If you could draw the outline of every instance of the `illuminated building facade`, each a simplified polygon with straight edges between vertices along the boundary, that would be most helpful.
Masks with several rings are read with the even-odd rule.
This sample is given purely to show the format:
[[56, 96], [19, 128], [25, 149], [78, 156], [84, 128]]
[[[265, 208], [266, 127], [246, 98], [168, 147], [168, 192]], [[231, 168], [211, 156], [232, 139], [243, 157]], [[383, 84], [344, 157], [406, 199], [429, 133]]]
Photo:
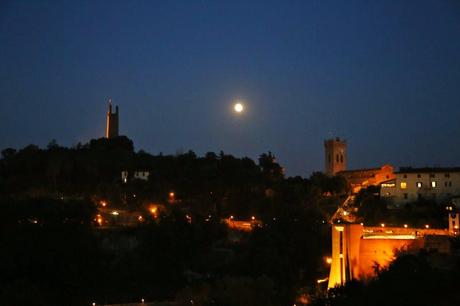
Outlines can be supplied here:
[[127, 183], [129, 179], [130, 181], [131, 179], [135, 180], [139, 180], [148, 181], [150, 175], [150, 171], [144, 170], [134, 171], [130, 174], [127, 170], [125, 170], [121, 172], [121, 179], [123, 183]]
[[[422, 248], [431, 249], [435, 249], [442, 253], [446, 253], [450, 252], [450, 237], [458, 232], [446, 230], [432, 229], [426, 228], [420, 229], [404, 227], [400, 228], [380, 226], [382, 227], [365, 227], [360, 224], [332, 224], [332, 256], [330, 272], [328, 282], [328, 288], [332, 288], [343, 285], [348, 281], [353, 280], [364, 280], [369, 279], [375, 276], [376, 267], [385, 267], [394, 259], [396, 250], [403, 249], [409, 251], [416, 251]], [[458, 214], [452, 214], [449, 219], [450, 227], [456, 221], [458, 225]]]
[[112, 104], [110, 99], [108, 109], [106, 123], [106, 138], [111, 138], [118, 137], [119, 135], [119, 110], [117, 105], [115, 108], [115, 113], [112, 112]]
[[387, 184], [387, 182], [395, 179], [395, 176], [392, 165], [385, 165], [379, 168], [364, 169], [352, 170], [341, 171], [336, 174], [344, 177], [350, 185], [353, 193], [358, 193], [362, 188], [366, 188], [370, 186], [376, 186], [383, 185]]
[[442, 203], [449, 204], [450, 200], [460, 195], [460, 168], [401, 168], [399, 172], [395, 173], [395, 179], [382, 185], [381, 190], [381, 197], [387, 199], [389, 208], [401, 208], [407, 203], [423, 199], [432, 200], [438, 203]]
[[337, 138], [333, 139], [329, 139], [324, 141], [325, 155], [325, 173], [331, 176], [335, 175], [339, 172], [347, 169], [347, 145], [346, 141], [341, 139], [337, 137]]

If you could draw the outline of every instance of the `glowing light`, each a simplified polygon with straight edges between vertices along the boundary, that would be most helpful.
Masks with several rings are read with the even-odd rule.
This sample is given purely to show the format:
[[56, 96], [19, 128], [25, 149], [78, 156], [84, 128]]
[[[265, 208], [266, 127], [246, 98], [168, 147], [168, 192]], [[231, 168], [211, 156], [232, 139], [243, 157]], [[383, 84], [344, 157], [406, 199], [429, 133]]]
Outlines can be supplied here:
[[458, 229], [459, 227], [460, 226], [456, 225], [455, 224], [454, 229]]
[[106, 207], [107, 206], [107, 202], [103, 200], [101, 202], [100, 200], [100, 204], [102, 207]]
[[425, 226], [426, 230], [427, 229], [430, 227], [427, 223]]
[[98, 214], [96, 217], [95, 221], [97, 222], [99, 226], [101, 226], [103, 222], [102, 216]]
[[318, 279], [317, 282], [318, 284], [328, 281], [328, 278], [327, 277], [323, 279]]
[[255, 220], [255, 216], [252, 216], [251, 219], [254, 220]]
[[244, 109], [244, 108], [243, 104], [239, 103], [237, 103], [234, 105], [234, 109], [237, 113], [241, 113]]
[[330, 257], [326, 257], [326, 262], [327, 264], [331, 264], [332, 262], [332, 258]]
[[381, 223], [381, 227], [385, 227], [385, 224], [383, 223]]
[[343, 214], [345, 216], [347, 216], [348, 212], [346, 211], [344, 211]]
[[401, 190], [402, 189], [406, 189], [407, 187], [407, 183], [405, 182], [401, 182], [400, 185]]
[[382, 240], [380, 239], [398, 240], [411, 240], [416, 239], [416, 236], [414, 235], [371, 235], [367, 236], [363, 236], [362, 240], [363, 239], [377, 239]]
[[235, 216], [231, 215], [230, 218], [232, 220], [235, 218], [233, 217]]
[[404, 224], [404, 228], [408, 228], [408, 225], [406, 224]]
[[119, 213], [118, 211], [113, 211], [111, 214], [116, 216], [120, 214]]
[[141, 216], [138, 216], [138, 221], [142, 222], [143, 220], [143, 216], [139, 215]]

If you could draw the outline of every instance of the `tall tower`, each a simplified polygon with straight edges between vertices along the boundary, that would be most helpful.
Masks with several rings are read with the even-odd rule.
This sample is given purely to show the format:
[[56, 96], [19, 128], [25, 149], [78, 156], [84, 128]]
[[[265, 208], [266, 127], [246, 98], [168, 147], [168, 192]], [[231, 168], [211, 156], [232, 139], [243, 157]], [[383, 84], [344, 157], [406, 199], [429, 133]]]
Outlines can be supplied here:
[[346, 141], [341, 139], [337, 137], [337, 138], [333, 139], [329, 139], [324, 141], [325, 155], [325, 173], [328, 175], [334, 175], [338, 172], [343, 171], [347, 169], [347, 145]]
[[106, 138], [111, 138], [118, 137], [119, 135], [119, 110], [117, 105], [115, 108], [115, 113], [112, 113], [112, 103], [110, 98], [108, 108], [106, 123]]

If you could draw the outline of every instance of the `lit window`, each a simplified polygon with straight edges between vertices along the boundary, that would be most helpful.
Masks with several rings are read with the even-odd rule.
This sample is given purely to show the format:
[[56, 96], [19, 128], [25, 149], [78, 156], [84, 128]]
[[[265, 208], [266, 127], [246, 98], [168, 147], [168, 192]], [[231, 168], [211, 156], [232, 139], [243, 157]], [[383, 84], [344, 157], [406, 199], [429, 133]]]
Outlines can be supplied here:
[[401, 182], [400, 185], [401, 189], [406, 189], [407, 187], [407, 183], [405, 182]]
[[431, 186], [432, 188], [436, 188], [437, 184], [436, 181], [431, 181]]
[[422, 182], [416, 182], [416, 187], [418, 188], [422, 188]]

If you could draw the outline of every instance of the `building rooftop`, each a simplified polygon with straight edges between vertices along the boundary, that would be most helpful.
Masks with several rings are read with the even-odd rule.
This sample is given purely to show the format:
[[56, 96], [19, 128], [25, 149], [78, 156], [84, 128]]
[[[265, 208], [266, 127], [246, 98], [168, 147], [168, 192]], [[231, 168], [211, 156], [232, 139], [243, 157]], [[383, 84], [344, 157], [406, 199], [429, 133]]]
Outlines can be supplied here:
[[419, 168], [411, 167], [400, 167], [399, 171], [396, 173], [431, 173], [450, 172], [460, 172], [460, 167], [423, 167]]

